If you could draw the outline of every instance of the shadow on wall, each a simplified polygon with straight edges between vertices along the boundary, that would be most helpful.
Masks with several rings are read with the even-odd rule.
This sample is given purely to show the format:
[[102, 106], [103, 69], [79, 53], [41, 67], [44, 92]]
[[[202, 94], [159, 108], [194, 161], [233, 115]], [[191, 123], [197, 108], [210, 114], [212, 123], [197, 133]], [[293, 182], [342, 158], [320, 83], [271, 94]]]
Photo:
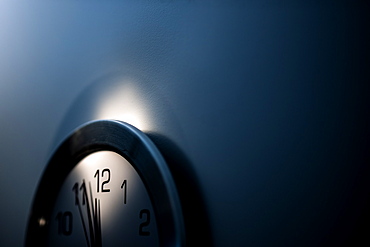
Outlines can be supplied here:
[[185, 224], [186, 234], [186, 246], [201, 246], [208, 247], [213, 246], [209, 218], [205, 205], [203, 193], [200, 189], [201, 188], [198, 184], [198, 179], [195, 174], [191, 169], [191, 165], [189, 160], [174, 142], [162, 135], [151, 132], [146, 133], [152, 141], [153, 141], [164, 157], [174, 178], [179, 194], [182, 207]]

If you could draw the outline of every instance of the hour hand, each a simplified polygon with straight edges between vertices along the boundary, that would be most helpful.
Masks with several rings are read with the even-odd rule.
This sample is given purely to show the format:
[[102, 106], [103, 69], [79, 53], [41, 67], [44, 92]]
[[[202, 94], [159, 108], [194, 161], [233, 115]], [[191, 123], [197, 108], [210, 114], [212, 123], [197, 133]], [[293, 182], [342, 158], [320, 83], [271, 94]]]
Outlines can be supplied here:
[[[75, 194], [75, 204], [78, 208], [83, 228], [86, 241], [88, 247], [101, 247], [102, 245], [101, 225], [100, 200], [93, 197], [91, 189], [91, 185], [89, 182], [89, 196], [87, 193], [87, 189], [84, 179], [81, 185], [78, 189], [78, 182], [73, 187]], [[83, 193], [82, 194], [82, 202], [80, 201], [79, 196], [79, 192]]]
[[92, 247], [101, 247], [102, 245], [101, 223], [100, 202], [100, 200], [96, 198], [93, 198], [91, 187], [91, 184], [89, 183], [90, 194], [91, 206], [91, 210], [89, 206], [88, 209], [88, 213], [90, 229], [90, 234], [92, 237]]
[[[83, 201], [81, 206], [81, 204], [79, 198], [79, 184], [76, 182], [73, 187], [72, 189], [75, 193], [75, 204], [78, 208], [80, 217], [82, 224], [84, 232], [85, 239], [88, 247], [92, 247], [91, 246], [85, 223], [85, 220], [82, 208], [82, 204], [83, 205], [85, 205], [85, 196], [83, 193]], [[85, 186], [84, 180], [82, 186], [81, 184], [80, 190], [81, 190], [86, 187]]]

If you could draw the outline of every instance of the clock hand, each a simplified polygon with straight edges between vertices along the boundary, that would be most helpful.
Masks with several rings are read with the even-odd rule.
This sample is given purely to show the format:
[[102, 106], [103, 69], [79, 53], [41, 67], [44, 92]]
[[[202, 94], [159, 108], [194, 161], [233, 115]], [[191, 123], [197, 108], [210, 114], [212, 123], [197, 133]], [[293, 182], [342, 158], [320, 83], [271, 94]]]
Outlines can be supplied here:
[[[91, 203], [92, 207], [91, 214], [92, 212], [91, 216], [89, 211], [89, 217], [92, 217], [93, 223], [93, 230], [94, 240], [92, 244], [93, 247], [101, 247], [102, 245], [101, 225], [101, 221], [100, 206], [100, 200], [96, 198], [93, 198], [92, 193], [91, 187], [91, 183], [89, 183], [90, 195]], [[94, 206], [93, 199], [95, 199], [95, 208]]]
[[[82, 204], [80, 202], [78, 194], [78, 182], [72, 187], [75, 192], [75, 205], [77, 205], [82, 223], [85, 237], [88, 247], [102, 247], [101, 223], [100, 200], [93, 197], [91, 188], [91, 184], [89, 181], [89, 195], [88, 197], [85, 180], [84, 179], [79, 189], [82, 190]], [[89, 231], [87, 231], [85, 221], [84, 214], [81, 206], [85, 204], [85, 211], [87, 216], [88, 228]]]
[[[94, 227], [93, 225], [92, 214], [89, 199], [87, 194], [85, 180], [83, 180], [83, 182], [80, 188], [82, 191], [83, 205], [87, 204], [86, 205], [86, 211], [88, 222], [89, 233], [90, 239], [91, 247], [94, 247], [95, 240], [94, 231]], [[90, 192], [91, 190], [91, 185], [90, 187]]]
[[[87, 233], [85, 222], [81, 207], [80, 201], [78, 195], [78, 183], [75, 183], [74, 187], [73, 185], [73, 189], [75, 192], [75, 205], [77, 205], [79, 212], [81, 220], [83, 226], [84, 234], [86, 241], [88, 247], [90, 247], [90, 244], [89, 239]], [[83, 203], [85, 199], [86, 198], [83, 198]]]

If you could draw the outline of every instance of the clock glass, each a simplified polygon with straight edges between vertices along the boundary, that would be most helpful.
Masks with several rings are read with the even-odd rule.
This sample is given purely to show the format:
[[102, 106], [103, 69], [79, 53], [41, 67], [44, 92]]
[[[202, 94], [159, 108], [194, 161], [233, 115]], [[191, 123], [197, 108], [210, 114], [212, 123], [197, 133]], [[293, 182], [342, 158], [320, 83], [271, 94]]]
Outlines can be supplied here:
[[98, 151], [89, 155], [79, 162], [66, 178], [58, 195], [51, 217], [48, 238], [48, 246], [66, 246], [70, 245], [87, 246], [116, 246], [123, 238], [126, 246], [159, 246], [155, 216], [150, 198], [143, 182], [138, 174], [128, 161], [118, 154], [111, 151]]
[[47, 165], [36, 192], [28, 223], [27, 233], [25, 246], [79, 246], [96, 247], [121, 246], [185, 246], [185, 232], [181, 206], [176, 186], [169, 169], [160, 152], [146, 134], [126, 123], [112, 120], [100, 120], [87, 123], [77, 129], [58, 147]]

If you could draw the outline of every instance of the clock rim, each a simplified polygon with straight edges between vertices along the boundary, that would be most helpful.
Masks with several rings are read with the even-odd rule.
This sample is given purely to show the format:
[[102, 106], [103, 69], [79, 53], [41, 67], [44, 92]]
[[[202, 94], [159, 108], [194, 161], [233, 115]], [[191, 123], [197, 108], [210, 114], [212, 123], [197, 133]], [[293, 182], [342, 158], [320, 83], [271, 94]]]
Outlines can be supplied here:
[[160, 246], [185, 246], [185, 235], [184, 222], [181, 205], [175, 183], [171, 173], [165, 161], [160, 152], [147, 135], [135, 127], [125, 122], [117, 120], [94, 120], [86, 123], [79, 127], [62, 142], [56, 150], [49, 161], [39, 183], [30, 214], [26, 233], [25, 246], [46, 246], [47, 225], [40, 226], [39, 221], [42, 217], [47, 223], [50, 216], [60, 189], [64, 181], [68, 175], [79, 162], [90, 154], [100, 151], [112, 151], [118, 154], [128, 161], [139, 175], [143, 182], [148, 193], [152, 203], [157, 224], [159, 241]]

